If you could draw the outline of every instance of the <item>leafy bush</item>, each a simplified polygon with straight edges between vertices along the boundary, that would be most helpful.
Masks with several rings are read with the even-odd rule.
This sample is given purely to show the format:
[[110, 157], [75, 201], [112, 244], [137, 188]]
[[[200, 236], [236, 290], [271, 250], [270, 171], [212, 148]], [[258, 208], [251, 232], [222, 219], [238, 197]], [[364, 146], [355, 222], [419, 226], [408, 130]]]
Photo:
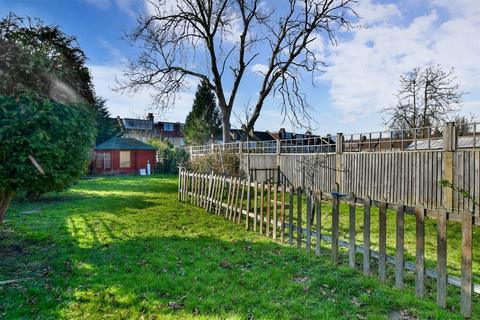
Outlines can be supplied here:
[[196, 172], [200, 172], [209, 173], [213, 171], [216, 174], [226, 174], [232, 176], [242, 176], [243, 174], [240, 170], [240, 158], [237, 153], [229, 152], [223, 152], [222, 154], [218, 153], [211, 153], [199, 156], [192, 158], [189, 162], [189, 166], [192, 170]]
[[189, 155], [184, 149], [180, 148], [175, 148], [170, 141], [156, 138], [150, 140], [147, 142], [157, 149], [157, 166], [156, 171], [162, 173], [170, 173], [174, 174], [178, 173], [178, 168], [180, 165], [185, 166], [189, 159]]
[[94, 145], [95, 137], [95, 119], [94, 110], [90, 107], [78, 104], [64, 105], [39, 96], [33, 93], [25, 93], [17, 96], [0, 96], [0, 222], [1, 222], [12, 196], [19, 191], [40, 194], [51, 191], [58, 191], [64, 189], [77, 181], [85, 171], [91, 159], [91, 151]]

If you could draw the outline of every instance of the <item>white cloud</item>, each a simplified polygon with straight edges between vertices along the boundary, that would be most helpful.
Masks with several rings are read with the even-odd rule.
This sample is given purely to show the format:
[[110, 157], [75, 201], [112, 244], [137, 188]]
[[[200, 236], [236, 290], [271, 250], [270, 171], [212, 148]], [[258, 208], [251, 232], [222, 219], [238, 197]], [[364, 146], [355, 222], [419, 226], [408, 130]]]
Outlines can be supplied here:
[[[457, 1], [437, 0], [430, 11], [407, 21], [400, 21], [400, 12], [397, 6], [374, 4], [370, 1], [360, 3], [359, 13], [366, 18], [361, 23], [366, 23], [368, 27], [353, 30], [353, 38], [339, 42], [338, 47], [329, 48], [329, 60], [330, 66], [321, 78], [330, 82], [330, 102], [344, 114], [344, 121], [356, 121], [360, 118], [377, 113], [380, 109], [394, 103], [398, 84], [399, 75], [419, 66], [433, 63], [440, 64], [446, 68], [454, 67], [462, 89], [472, 92], [480, 93], [480, 66], [478, 58], [480, 54], [480, 42], [476, 41], [480, 27], [480, 20], [473, 7], [479, 12], [479, 5], [469, 5], [476, 1], [457, 0]], [[447, 4], [451, 14], [446, 18], [436, 13]], [[465, 2], [463, 8], [459, 2]], [[478, 116], [480, 110], [475, 110]]]
[[255, 73], [266, 74], [266, 73], [268, 70], [268, 66], [264, 64], [253, 64], [251, 67], [251, 71]]
[[97, 7], [98, 8], [102, 10], [109, 10], [114, 3], [120, 10], [124, 12], [132, 18], [135, 18], [137, 14], [136, 10], [133, 8], [138, 4], [138, 0], [83, 0], [86, 2]]

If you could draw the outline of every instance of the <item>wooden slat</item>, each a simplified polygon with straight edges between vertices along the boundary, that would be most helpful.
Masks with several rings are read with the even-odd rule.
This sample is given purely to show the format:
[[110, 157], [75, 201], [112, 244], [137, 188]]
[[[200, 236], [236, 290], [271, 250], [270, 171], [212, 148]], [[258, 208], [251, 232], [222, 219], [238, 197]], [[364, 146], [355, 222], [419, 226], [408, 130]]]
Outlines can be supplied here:
[[356, 219], [355, 214], [356, 206], [355, 199], [355, 194], [352, 193], [351, 198], [349, 209], [349, 265], [351, 268], [355, 268], [356, 261], [355, 260], [356, 244], [355, 240], [356, 232]]
[[214, 183], [213, 176], [213, 172], [209, 175], [209, 179], [208, 184], [209, 186], [206, 201], [205, 205], [205, 209], [208, 213], [210, 211], [211, 203], [212, 202], [211, 199], [213, 191], [213, 181]]
[[289, 216], [288, 233], [289, 241], [288, 239], [289, 245], [293, 245], [293, 229], [294, 205], [293, 201], [294, 197], [294, 194], [293, 187], [291, 187], [289, 193]]
[[285, 232], [285, 185], [283, 184], [281, 188], [281, 218], [280, 216], [281, 227], [280, 234], [282, 244], [284, 242]]
[[307, 206], [306, 211], [307, 212], [306, 217], [306, 248], [307, 252], [310, 252], [311, 248], [311, 227], [312, 207], [312, 196], [311, 189], [309, 188], [307, 189], [306, 198], [307, 203], [306, 201]]
[[368, 196], [364, 201], [364, 223], [363, 238], [364, 244], [363, 249], [364, 247], [363, 256], [363, 273], [366, 275], [370, 275], [370, 249], [371, 241], [370, 237], [371, 221], [371, 200]]
[[315, 209], [316, 217], [316, 248], [315, 252], [317, 256], [319, 256], [321, 252], [321, 241], [322, 237], [321, 232], [321, 201], [322, 197], [320, 192], [319, 196], [315, 198], [315, 202], [316, 210]]
[[257, 232], [258, 216], [258, 183], [256, 180], [254, 183], [254, 212], [253, 227], [253, 231]]
[[[332, 199], [332, 233], [331, 258], [334, 263], [338, 263], [338, 253], [339, 246], [338, 248], [339, 234], [339, 201], [338, 196], [333, 196]], [[338, 193], [339, 187], [336, 183], [335, 192]]]
[[237, 220], [237, 216], [239, 222], [241, 219], [241, 210], [239, 210], [240, 189], [242, 182], [243, 181], [239, 178], [238, 177], [236, 181], [237, 187], [235, 198], [234, 208], [232, 220], [235, 221]]
[[297, 248], [301, 248], [302, 240], [302, 190], [299, 186], [299, 188], [297, 188]]
[[415, 288], [416, 296], [423, 298], [424, 296], [424, 289], [425, 263], [424, 259], [425, 247], [425, 226], [424, 222], [425, 212], [424, 208], [416, 208], [416, 273]]
[[267, 183], [267, 203], [266, 222], [266, 229], [265, 233], [268, 238], [270, 236], [270, 232], [271, 214], [271, 187], [270, 183]]
[[399, 289], [403, 289], [404, 285], [404, 207], [403, 203], [397, 207], [396, 214], [396, 245], [395, 268], [395, 286]]
[[183, 192], [182, 185], [183, 173], [181, 167], [179, 170], [178, 187], [178, 201], [180, 201], [182, 200], [182, 196]]
[[241, 185], [242, 185], [240, 201], [238, 215], [237, 219], [237, 223], [240, 223], [243, 212], [243, 205], [245, 197], [245, 190], [247, 183], [247, 181], [243, 179], [241, 181]]
[[274, 191], [274, 195], [273, 199], [274, 203], [273, 204], [273, 229], [272, 227], [273, 239], [276, 240], [277, 238], [277, 227], [278, 221], [277, 212], [278, 202], [277, 204], [278, 198], [278, 186], [276, 182], [273, 187]]
[[382, 283], [386, 281], [386, 204], [383, 200], [379, 205], [379, 279]]
[[471, 317], [472, 307], [472, 215], [468, 212], [463, 212], [462, 229], [462, 248], [461, 271], [461, 312], [462, 316], [467, 317]]
[[225, 209], [225, 218], [229, 218], [228, 217], [230, 206], [231, 199], [232, 197], [232, 193], [233, 179], [230, 179], [229, 182], [228, 193], [226, 205], [227, 205]]
[[261, 184], [260, 201], [260, 214], [259, 229], [259, 233], [262, 234], [263, 234], [264, 227], [263, 229], [264, 221], [264, 191], [265, 187], [264, 183]]
[[440, 209], [438, 213], [437, 226], [437, 275], [438, 273], [437, 282], [437, 303], [440, 307], [444, 308], [446, 307], [447, 287], [447, 213], [445, 209]]
[[251, 180], [249, 176], [248, 178], [248, 182], [246, 205], [246, 210], [245, 225], [245, 229], [248, 230], [249, 230], [250, 226], [250, 217], [251, 199]]

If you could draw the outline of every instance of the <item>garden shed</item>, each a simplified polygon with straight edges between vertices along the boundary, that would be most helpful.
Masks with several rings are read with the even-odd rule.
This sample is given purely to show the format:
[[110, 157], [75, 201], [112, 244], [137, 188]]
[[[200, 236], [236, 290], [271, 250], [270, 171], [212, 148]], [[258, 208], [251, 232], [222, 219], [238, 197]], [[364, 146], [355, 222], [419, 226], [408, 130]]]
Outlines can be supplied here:
[[152, 146], [144, 143], [136, 139], [120, 137], [114, 137], [109, 140], [97, 145], [95, 149], [95, 157], [93, 165], [95, 174], [140, 174], [141, 169], [144, 169], [148, 175], [149, 166], [152, 174], [154, 170], [156, 158], [156, 149]]

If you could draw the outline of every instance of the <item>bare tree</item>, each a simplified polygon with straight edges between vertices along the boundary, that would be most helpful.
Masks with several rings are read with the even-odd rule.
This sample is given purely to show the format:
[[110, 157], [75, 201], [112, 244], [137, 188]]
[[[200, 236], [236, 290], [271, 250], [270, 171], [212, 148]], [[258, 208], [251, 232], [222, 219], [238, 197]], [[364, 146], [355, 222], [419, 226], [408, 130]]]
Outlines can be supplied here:
[[438, 65], [429, 65], [423, 69], [416, 68], [400, 77], [400, 88], [397, 95], [398, 101], [396, 105], [384, 109], [386, 116], [384, 123], [389, 127], [396, 130], [435, 126], [452, 118], [456, 113], [465, 93], [461, 91], [453, 70], [445, 71]]
[[456, 130], [458, 135], [461, 136], [472, 134], [476, 131], [473, 131], [476, 129], [473, 124], [477, 121], [474, 115], [470, 113], [470, 116], [461, 115], [457, 115], [452, 119], [455, 123]]
[[125, 81], [120, 82], [117, 89], [136, 92], [146, 87], [155, 89], [153, 105], [161, 109], [172, 106], [179, 94], [193, 78], [205, 80], [216, 93], [218, 104], [222, 112], [223, 138], [225, 142], [230, 140], [230, 119], [239, 89], [248, 67], [255, 61], [267, 62], [261, 73], [260, 85], [252, 113], [246, 125], [248, 131], [252, 130], [269, 95], [280, 95], [282, 111], [294, 122], [308, 115], [308, 105], [300, 88], [301, 73], [320, 71], [324, 63], [311, 48], [315, 40], [323, 34], [335, 44], [335, 32], [351, 28], [351, 20], [357, 16], [352, 6], [357, 0], [285, 0], [278, 3], [278, 10], [260, 0], [147, 0], [147, 14], [138, 17], [138, 27], [126, 37], [134, 44], [142, 44], [141, 53], [130, 62], [125, 73]]

